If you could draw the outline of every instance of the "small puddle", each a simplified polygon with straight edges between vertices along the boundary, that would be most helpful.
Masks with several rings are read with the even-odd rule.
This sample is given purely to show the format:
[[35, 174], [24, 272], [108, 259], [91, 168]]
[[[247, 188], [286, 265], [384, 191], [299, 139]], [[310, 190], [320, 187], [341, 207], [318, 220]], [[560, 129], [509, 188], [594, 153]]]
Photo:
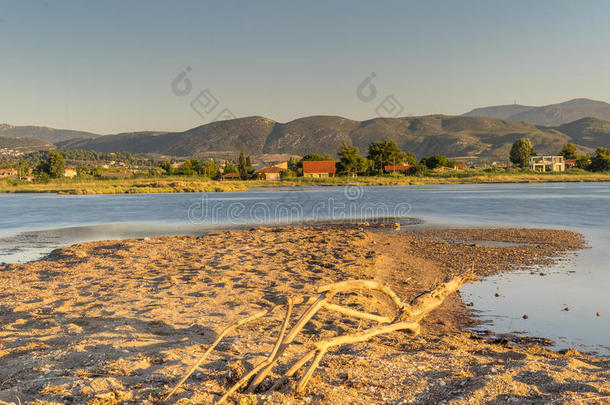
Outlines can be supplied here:
[[[554, 265], [548, 266], [538, 266], [525, 270], [493, 275], [473, 284], [464, 285], [460, 291], [462, 299], [467, 305], [471, 302], [477, 318], [484, 323], [475, 329], [478, 334], [489, 328], [496, 336], [511, 335], [534, 337], [543, 337], [554, 342], [552, 349], [557, 350], [572, 348], [585, 352], [601, 355], [610, 355], [610, 324], [607, 320], [608, 304], [607, 295], [598, 293], [603, 289], [582, 264], [589, 262], [591, 251], [580, 251]], [[584, 295], [589, 299], [583, 300]]]

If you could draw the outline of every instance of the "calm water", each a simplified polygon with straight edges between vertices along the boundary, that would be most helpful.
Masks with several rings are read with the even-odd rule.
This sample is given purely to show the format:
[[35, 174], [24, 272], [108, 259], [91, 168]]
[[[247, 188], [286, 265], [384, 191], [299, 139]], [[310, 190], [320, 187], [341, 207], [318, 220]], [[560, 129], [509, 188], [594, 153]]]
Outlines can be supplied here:
[[[393, 187], [335, 187], [292, 189], [255, 189], [245, 193], [116, 195], [86, 196], [28, 195], [0, 195], [0, 262], [15, 262], [36, 259], [56, 247], [84, 241], [169, 234], [199, 234], [212, 229], [249, 226], [254, 224], [303, 222], [311, 220], [327, 220], [364, 219], [382, 216], [409, 216], [423, 219], [428, 226], [515, 226], [559, 228], [575, 230], [585, 235], [591, 248], [581, 251], [559, 264], [545, 269], [546, 277], [523, 272], [499, 275], [462, 289], [465, 301], [473, 301], [482, 318], [494, 323], [489, 328], [497, 332], [521, 332], [557, 340], [557, 348], [571, 346], [610, 355], [610, 301], [608, 293], [610, 286], [610, 183], [590, 183], [585, 184], [536, 184], [460, 185]], [[493, 297], [496, 291], [501, 291], [501, 297]], [[529, 320], [522, 320], [522, 314], [528, 314]], [[571, 311], [561, 311], [568, 306]]]

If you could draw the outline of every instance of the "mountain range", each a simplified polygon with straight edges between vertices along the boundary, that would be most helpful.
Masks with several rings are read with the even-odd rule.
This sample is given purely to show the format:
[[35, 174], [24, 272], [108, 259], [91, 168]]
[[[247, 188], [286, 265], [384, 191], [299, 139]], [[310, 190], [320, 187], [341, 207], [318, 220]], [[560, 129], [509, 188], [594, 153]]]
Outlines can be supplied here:
[[[365, 153], [370, 142], [383, 139], [394, 139], [403, 150], [411, 151], [419, 157], [440, 154], [456, 158], [498, 160], [506, 160], [512, 143], [523, 137], [530, 138], [539, 154], [555, 154], [567, 142], [574, 142], [582, 152], [591, 153], [598, 146], [610, 147], [610, 121], [601, 118], [610, 118], [610, 104], [586, 99], [577, 99], [551, 106], [537, 107], [513, 105], [478, 108], [462, 116], [433, 115], [397, 118], [380, 118], [358, 121], [336, 116], [310, 116], [283, 123], [259, 116], [240, 118], [206, 124], [181, 132], [135, 132], [101, 136], [93, 133], [37, 127], [17, 127], [0, 124], [0, 136], [37, 138], [52, 142], [59, 148], [95, 150], [101, 152], [128, 152], [139, 154], [185, 157], [214, 157], [234, 158], [241, 149], [253, 156], [280, 154], [293, 155], [336, 153], [343, 142], [352, 143]], [[553, 125], [535, 124], [519, 118], [535, 121], [554, 119]], [[594, 114], [601, 116], [597, 118], [589, 116]]]
[[535, 125], [530, 123], [480, 117], [431, 115], [421, 117], [379, 118], [363, 121], [357, 121], [335, 116], [314, 116], [302, 118], [285, 123], [280, 123], [264, 117], [248, 117], [210, 123], [183, 132], [169, 133], [140, 132], [106, 136], [90, 139], [75, 139], [57, 143], [58, 147], [70, 149], [91, 149], [101, 152], [126, 151], [136, 154], [155, 154], [184, 157], [191, 156], [203, 157], [210, 156], [234, 157], [241, 150], [250, 155], [284, 154], [299, 155], [310, 153], [336, 153], [343, 142], [352, 143], [364, 153], [371, 142], [383, 139], [394, 139], [401, 149], [412, 152], [421, 157], [435, 154], [472, 159], [505, 160], [513, 143], [520, 138], [527, 137], [531, 139], [538, 153], [556, 154], [566, 142], [574, 142], [583, 152], [592, 153], [597, 146], [610, 146], [610, 121], [588, 118], [553, 128]]
[[55, 143], [76, 138], [92, 138], [100, 136], [89, 132], [59, 129], [37, 126], [15, 126], [7, 124], [0, 124], [0, 136], [4, 137], [21, 138], [33, 138], [43, 140], [51, 143]]
[[610, 103], [582, 98], [580, 98], [557, 104], [553, 104], [539, 107], [525, 106], [516, 104], [477, 108], [463, 115], [466, 116], [472, 116], [494, 118], [516, 121], [520, 121], [532, 123], [538, 125], [555, 127], [584, 118], [591, 117], [610, 120]]

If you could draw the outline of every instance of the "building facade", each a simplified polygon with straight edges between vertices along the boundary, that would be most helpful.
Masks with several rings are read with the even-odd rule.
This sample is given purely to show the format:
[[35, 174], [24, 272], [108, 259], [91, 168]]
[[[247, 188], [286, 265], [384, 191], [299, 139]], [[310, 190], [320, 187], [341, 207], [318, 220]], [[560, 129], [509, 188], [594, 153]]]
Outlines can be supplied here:
[[532, 156], [529, 160], [529, 169], [534, 171], [541, 172], [561, 172], [565, 171], [565, 160], [563, 156]]
[[265, 167], [257, 170], [256, 169], [255, 174], [262, 176], [264, 176], [265, 180], [270, 181], [276, 181], [281, 179], [281, 172], [286, 169], [284, 169], [280, 167], [274, 166], [268, 166], [270, 167]]
[[303, 167], [303, 177], [316, 178], [335, 177], [335, 161], [302, 161]]

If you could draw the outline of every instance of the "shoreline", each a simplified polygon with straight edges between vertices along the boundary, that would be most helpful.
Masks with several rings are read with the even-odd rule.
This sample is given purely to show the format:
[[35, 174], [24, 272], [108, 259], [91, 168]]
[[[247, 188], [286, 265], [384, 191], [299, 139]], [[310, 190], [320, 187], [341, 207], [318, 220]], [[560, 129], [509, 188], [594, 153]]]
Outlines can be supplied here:
[[[0, 331], [0, 360], [9, 366], [0, 371], [0, 401], [37, 400], [42, 404], [55, 402], [100, 403], [104, 400], [151, 403], [179, 379], [224, 326], [274, 302], [279, 296], [307, 294], [326, 283], [356, 278], [373, 279], [387, 284], [403, 298], [412, 298], [433, 285], [447, 273], [473, 268], [480, 277], [516, 268], [552, 263], [564, 254], [584, 247], [580, 234], [555, 229], [550, 242], [534, 229], [431, 229], [394, 233], [391, 226], [303, 225], [207, 233], [200, 237], [160, 237], [84, 243], [56, 250], [41, 261], [0, 266], [1, 316], [5, 328]], [[512, 342], [500, 336], [480, 336], [467, 329], [477, 321], [469, 307], [454, 293], [424, 321], [422, 334], [414, 339], [399, 333], [342, 349], [326, 356], [305, 397], [296, 397], [290, 389], [258, 397], [259, 403], [381, 403], [484, 402], [493, 398], [501, 402], [511, 401], [568, 403], [608, 395], [609, 384], [603, 380], [610, 370], [609, 359], [571, 351], [561, 354], [540, 346], [543, 340]], [[278, 321], [267, 321], [249, 327], [229, 339], [206, 367], [188, 380], [173, 400], [187, 399], [205, 404], [230, 384], [228, 370], [248, 370], [255, 358], [268, 350]], [[299, 345], [361, 326], [348, 319], [338, 320], [322, 314], [314, 319]], [[475, 242], [487, 240], [529, 243], [525, 245], [494, 247]]]
[[341, 177], [314, 179], [297, 178], [277, 181], [249, 180], [220, 181], [194, 177], [131, 178], [122, 180], [74, 179], [53, 180], [48, 183], [39, 183], [11, 182], [0, 178], [0, 194], [54, 193], [76, 195], [105, 194], [187, 193], [192, 192], [243, 192], [252, 188], [275, 187], [347, 186], [399, 186], [422, 185], [463, 184], [573, 183], [610, 182], [610, 173], [549, 173], [545, 174], [525, 173], [502, 174], [498, 173], [453, 173], [449, 172], [425, 177], [410, 176], [392, 177]]

